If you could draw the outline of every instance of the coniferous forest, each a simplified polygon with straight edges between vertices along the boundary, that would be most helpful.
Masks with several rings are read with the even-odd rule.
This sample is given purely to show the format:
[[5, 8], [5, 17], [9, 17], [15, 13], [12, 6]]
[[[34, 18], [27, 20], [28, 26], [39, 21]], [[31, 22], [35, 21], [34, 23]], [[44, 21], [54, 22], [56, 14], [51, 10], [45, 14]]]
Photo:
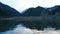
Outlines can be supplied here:
[[[39, 6], [35, 8], [33, 7], [26, 9], [22, 14], [20, 13], [15, 9], [9, 6], [2, 3], [0, 3], [0, 32], [3, 32], [9, 30], [13, 30], [11, 29], [15, 28], [16, 25], [21, 24], [22, 24], [28, 28], [33, 29], [43, 30], [45, 28], [52, 27], [53, 28], [60, 29], [60, 6], [58, 5], [55, 6], [50, 8], [44, 8]], [[20, 21], [8, 20], [1, 20], [1, 18], [16, 17], [20, 17], [18, 16], [40, 16], [41, 20], [39, 21]], [[36, 20], [36, 19], [35, 18], [35, 20]]]

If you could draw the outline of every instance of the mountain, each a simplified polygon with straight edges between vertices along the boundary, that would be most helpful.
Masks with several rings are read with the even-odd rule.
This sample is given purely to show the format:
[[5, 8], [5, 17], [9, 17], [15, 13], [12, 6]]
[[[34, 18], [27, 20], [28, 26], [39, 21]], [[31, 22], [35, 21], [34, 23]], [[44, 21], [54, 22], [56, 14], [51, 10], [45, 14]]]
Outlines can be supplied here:
[[32, 7], [26, 10], [25, 11], [24, 13], [23, 11], [23, 16], [36, 16], [47, 15], [53, 15], [57, 13], [60, 13], [60, 5], [56, 5], [56, 6], [49, 8], [44, 8], [39, 6], [35, 8]]
[[35, 8], [30, 8], [26, 10], [23, 14], [23, 16], [39, 16], [48, 14], [49, 11], [46, 9], [42, 7], [39, 6]]
[[[0, 2], [0, 18], [3, 17], [15, 17], [16, 16], [17, 17], [23, 15], [18, 12], [18, 11], [11, 7]], [[0, 32], [3, 32], [8, 30], [12, 30], [15, 26], [19, 24], [20, 22], [12, 20], [0, 20]]]
[[[49, 28], [49, 27], [53, 28], [60, 29], [60, 6], [56, 5], [56, 6], [49, 8], [44, 8], [39, 6], [35, 8], [30, 8], [26, 10], [23, 14], [25, 16], [40, 16], [41, 20], [39, 21], [29, 21], [22, 23], [28, 28], [34, 29], [43, 30], [45, 28]], [[36, 20], [36, 19], [35, 18], [35, 20]]]
[[17, 16], [21, 16], [21, 15], [18, 11], [13, 8], [11, 8], [11, 7], [4, 4], [0, 2], [0, 17], [10, 17]]
[[60, 13], [60, 5], [56, 5], [56, 6], [49, 8], [46, 9], [50, 11], [50, 14], [55, 15], [53, 14]]
[[[40, 16], [41, 20], [39, 21], [28, 21], [24, 22], [23, 20], [23, 22], [19, 21], [9, 20], [0, 20], [0, 32], [9, 31], [7, 30], [12, 30], [16, 25], [21, 24], [22, 24], [28, 28], [33, 29], [43, 30], [45, 28], [52, 27], [53, 28], [60, 29], [60, 6], [55, 6], [51, 8], [47, 9], [49, 8], [44, 8], [39, 6], [35, 8], [30, 8], [26, 10], [25, 11], [22, 16]], [[17, 17], [22, 15], [17, 11], [9, 6], [8, 6], [4, 4], [0, 3], [0, 17], [10, 17], [17, 16]], [[35, 20], [36, 20], [36, 19], [35, 18]]]
[[51, 12], [59, 13], [60, 15], [60, 6], [58, 5], [54, 7], [58, 7], [56, 9]]

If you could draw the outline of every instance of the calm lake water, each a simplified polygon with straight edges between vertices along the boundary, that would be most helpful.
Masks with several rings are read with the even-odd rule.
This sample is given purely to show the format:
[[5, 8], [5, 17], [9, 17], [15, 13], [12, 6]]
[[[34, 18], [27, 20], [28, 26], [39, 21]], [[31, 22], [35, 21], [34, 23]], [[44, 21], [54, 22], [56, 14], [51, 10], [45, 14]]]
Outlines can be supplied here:
[[[12, 29], [14, 30], [10, 30], [3, 32], [0, 33], [1, 34], [60, 34], [60, 30], [55, 30], [55, 28], [44, 28], [44, 30], [31, 29], [24, 26], [23, 24], [24, 23], [19, 21], [20, 23], [19, 24], [15, 26], [16, 27]], [[12, 23], [10, 21], [5, 22], [4, 20], [4, 23], [9, 23], [7, 24]], [[13, 25], [13, 20], [12, 22]], [[3, 22], [2, 20], [1, 22]], [[16, 24], [16, 21], [15, 22]], [[18, 23], [18, 22], [17, 21], [17, 23]], [[10, 25], [11, 25], [12, 24], [10, 24]]]

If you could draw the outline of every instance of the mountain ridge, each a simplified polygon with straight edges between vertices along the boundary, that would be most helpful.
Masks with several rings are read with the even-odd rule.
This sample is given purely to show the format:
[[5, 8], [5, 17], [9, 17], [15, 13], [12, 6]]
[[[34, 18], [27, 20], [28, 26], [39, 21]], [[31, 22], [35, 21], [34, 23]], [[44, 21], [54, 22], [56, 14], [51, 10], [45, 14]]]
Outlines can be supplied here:
[[8, 17], [17, 16], [21, 16], [23, 14], [21, 14], [16, 10], [13, 8], [11, 8], [11, 7], [0, 2], [0, 16], [4, 17]]

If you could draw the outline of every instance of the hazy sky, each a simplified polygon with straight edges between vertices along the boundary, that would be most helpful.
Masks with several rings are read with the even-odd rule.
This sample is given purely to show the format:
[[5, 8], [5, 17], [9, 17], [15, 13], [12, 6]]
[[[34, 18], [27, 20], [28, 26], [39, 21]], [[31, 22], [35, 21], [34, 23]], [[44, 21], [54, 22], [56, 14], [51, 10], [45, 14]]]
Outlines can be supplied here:
[[0, 2], [1, 2], [10, 6], [21, 12], [22, 11], [28, 8], [33, 7], [39, 6], [46, 7], [51, 7], [56, 5], [60, 5], [60, 0], [0, 0]]

